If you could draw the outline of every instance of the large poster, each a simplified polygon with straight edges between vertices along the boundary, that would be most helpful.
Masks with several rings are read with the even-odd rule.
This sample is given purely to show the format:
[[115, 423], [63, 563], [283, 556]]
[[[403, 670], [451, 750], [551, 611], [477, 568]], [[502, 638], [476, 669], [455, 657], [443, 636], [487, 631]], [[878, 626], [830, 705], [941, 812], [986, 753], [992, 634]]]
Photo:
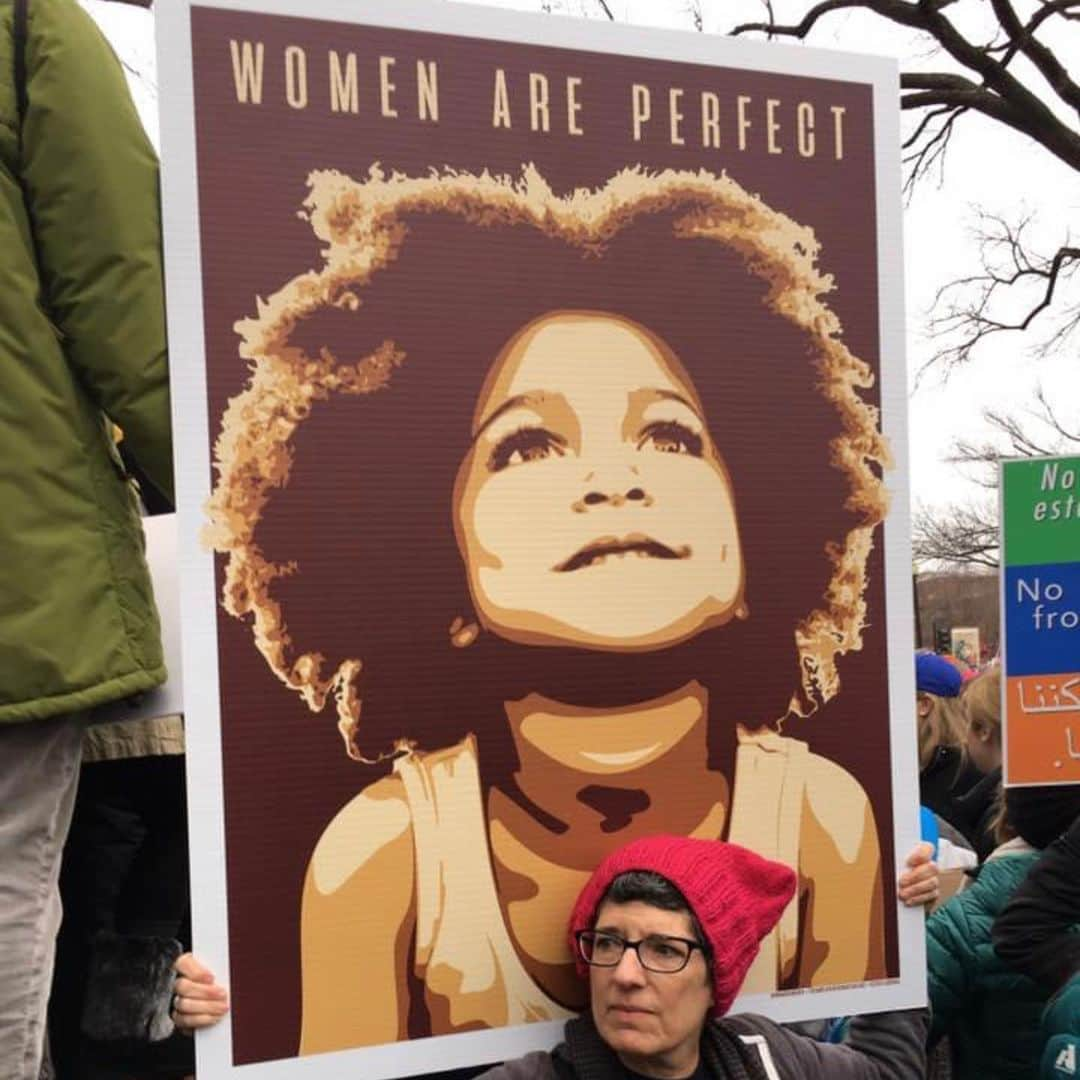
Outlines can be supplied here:
[[664, 832], [732, 839], [797, 868], [800, 893], [762, 949], [739, 1004], [785, 1019], [878, 1009], [923, 999], [920, 926], [894, 903], [896, 866], [915, 837], [913, 684], [910, 640], [895, 67], [863, 58], [450, 5], [322, 3], [169, 5], [159, 14], [171, 344], [176, 383], [198, 945], [232, 988], [232, 1018], [203, 1048], [220, 1069], [276, 1061], [274, 1076], [310, 1076], [335, 1053], [366, 1078], [409, 1075], [508, 1057], [556, 1040], [562, 1020], [585, 1003], [564, 931], [572, 900], [602, 854], [637, 836]]
[[1000, 462], [1003, 661], [1003, 778], [1008, 786], [1080, 783], [1080, 456], [1004, 460]]

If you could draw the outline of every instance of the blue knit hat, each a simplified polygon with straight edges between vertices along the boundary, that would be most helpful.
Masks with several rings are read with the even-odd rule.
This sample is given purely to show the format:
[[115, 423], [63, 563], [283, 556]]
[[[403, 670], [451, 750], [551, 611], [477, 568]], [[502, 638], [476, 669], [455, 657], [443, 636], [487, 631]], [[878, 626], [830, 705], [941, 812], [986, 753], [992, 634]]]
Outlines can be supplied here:
[[943, 697], [955, 697], [959, 695], [962, 685], [962, 676], [958, 668], [948, 660], [936, 654], [924, 652], [916, 654], [916, 677], [917, 691]]

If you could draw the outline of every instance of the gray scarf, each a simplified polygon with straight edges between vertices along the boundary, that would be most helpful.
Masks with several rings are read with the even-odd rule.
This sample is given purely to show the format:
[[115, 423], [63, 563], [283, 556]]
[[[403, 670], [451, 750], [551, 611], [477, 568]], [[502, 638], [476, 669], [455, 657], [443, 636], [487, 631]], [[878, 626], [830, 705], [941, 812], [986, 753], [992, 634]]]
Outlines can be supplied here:
[[[555, 1051], [556, 1070], [562, 1075], [568, 1063], [576, 1080], [625, 1080], [625, 1071], [616, 1054], [601, 1038], [590, 1014], [586, 1014], [568, 1022], [565, 1029], [565, 1043]], [[706, 1022], [701, 1041], [701, 1055], [709, 1080], [768, 1080], [759, 1056], [722, 1022]]]

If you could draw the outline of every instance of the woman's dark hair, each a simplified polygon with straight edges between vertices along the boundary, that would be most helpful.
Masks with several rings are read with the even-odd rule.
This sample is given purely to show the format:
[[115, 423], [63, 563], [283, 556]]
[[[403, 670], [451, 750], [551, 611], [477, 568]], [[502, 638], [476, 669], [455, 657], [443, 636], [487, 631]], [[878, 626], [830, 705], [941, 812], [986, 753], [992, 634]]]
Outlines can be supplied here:
[[632, 870], [620, 874], [614, 878], [597, 906], [597, 912], [605, 902], [620, 904], [640, 902], [665, 911], [684, 912], [689, 916], [694, 939], [703, 950], [707, 962], [711, 964], [712, 952], [711, 946], [695, 913], [679, 889], [664, 877], [654, 871]]
[[[489, 740], [503, 727], [501, 703], [534, 690], [582, 706], [616, 705], [667, 692], [693, 678], [715, 685], [726, 736], [736, 721], [757, 726], [830, 698], [838, 683], [832, 659], [861, 641], [863, 576], [873, 527], [885, 513], [879, 468], [887, 455], [875, 429], [876, 414], [855, 391], [871, 382], [868, 369], [839, 343], [836, 320], [816, 297], [829, 286], [814, 267], [813, 237], [724, 179], [651, 186], [653, 197], [614, 203], [603, 228], [556, 206], [546, 219], [512, 186], [486, 178], [441, 178], [404, 182], [391, 201], [389, 181], [360, 185], [331, 174], [335, 186], [318, 201], [312, 222], [337, 255], [320, 275], [300, 275], [239, 329], [255, 369], [248, 389], [230, 402], [217, 446], [212, 541], [225, 554], [224, 607], [236, 616], [252, 616], [257, 645], [276, 674], [317, 710], [333, 695], [350, 754], [377, 753], [406, 738], [429, 750], [452, 743], [471, 730]], [[509, 644], [488, 631], [466, 650], [450, 645], [450, 623], [474, 615], [452, 526], [453, 479], [468, 447], [472, 414], [489, 369], [508, 339], [531, 319], [556, 310], [608, 311], [646, 326], [675, 352], [696, 386], [712, 436], [731, 476], [745, 564], [748, 617], [656, 653], [623, 654]]]

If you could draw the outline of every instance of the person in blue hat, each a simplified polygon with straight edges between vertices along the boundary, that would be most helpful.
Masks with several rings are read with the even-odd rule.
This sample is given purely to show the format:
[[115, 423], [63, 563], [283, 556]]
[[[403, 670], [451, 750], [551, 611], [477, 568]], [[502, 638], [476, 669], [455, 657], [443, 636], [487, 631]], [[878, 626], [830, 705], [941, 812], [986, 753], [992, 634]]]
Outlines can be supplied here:
[[916, 654], [916, 710], [919, 750], [920, 780], [920, 803], [964, 833], [967, 815], [958, 800], [981, 779], [981, 774], [964, 752], [966, 726], [960, 702], [960, 694], [963, 683], [959, 669], [947, 659], [934, 653], [922, 652]]

